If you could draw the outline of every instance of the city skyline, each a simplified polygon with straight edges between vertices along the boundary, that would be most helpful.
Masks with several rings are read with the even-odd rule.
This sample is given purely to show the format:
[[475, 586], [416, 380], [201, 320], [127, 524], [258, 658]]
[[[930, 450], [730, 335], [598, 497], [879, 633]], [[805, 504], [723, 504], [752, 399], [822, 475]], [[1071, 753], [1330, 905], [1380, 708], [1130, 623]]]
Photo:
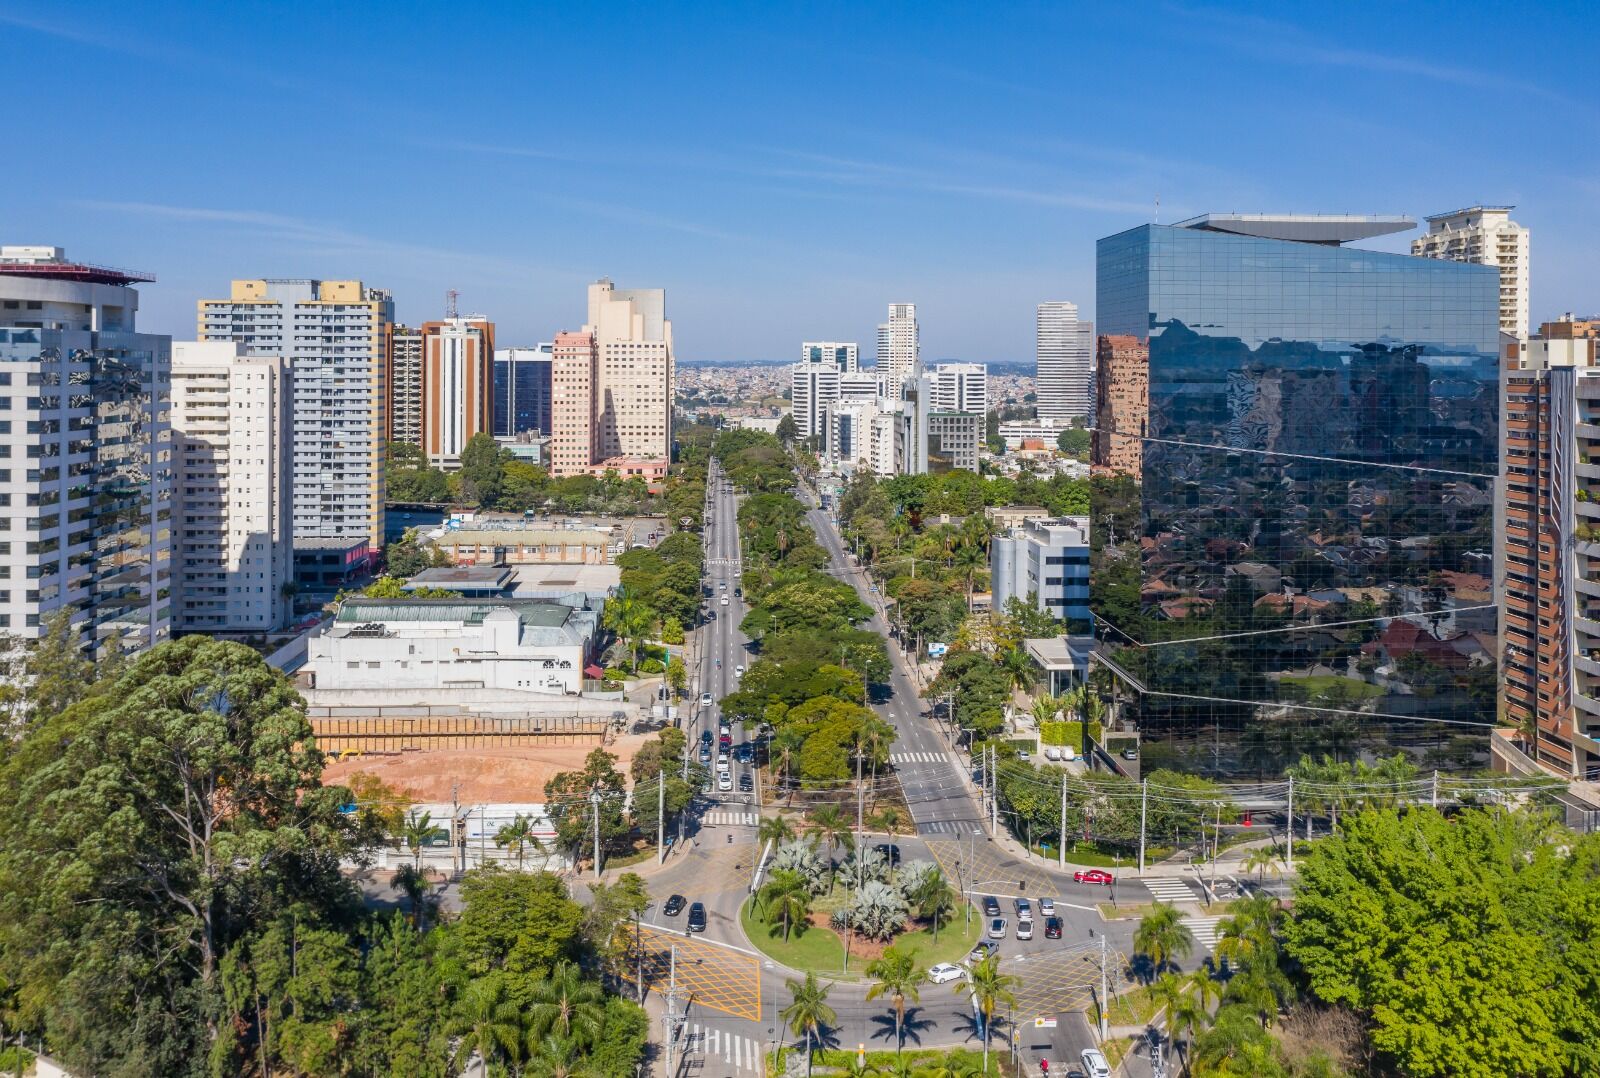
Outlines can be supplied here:
[[[1509, 204], [1535, 236], [1532, 323], [1583, 308], [1599, 282], [1587, 250], [1599, 220], [1597, 168], [1581, 134], [1594, 122], [1593, 93], [1551, 75], [1581, 46], [1561, 33], [1571, 12], [1546, 6], [1483, 36], [1473, 12], [1364, 10], [1297, 14], [1293, 22], [1174, 5], [1140, 15], [1086, 11], [1070, 17], [1086, 46], [1061, 66], [1045, 32], [1068, 17], [1047, 11], [925, 19], [890, 64], [859, 64], [830, 86], [763, 79], [774, 63], [809, 55], [823, 42], [905, 33], [892, 13], [856, 11], [803, 19], [773, 13], [758, 25], [666, 8], [602, 30], [567, 12], [470, 13], [488, 66], [534, 39], [549, 51], [584, 47], [603, 32], [623, 78], [586, 86], [379, 78], [406, 36], [444, 32], [444, 15], [419, 8], [374, 25], [357, 14], [235, 12], [224, 25], [177, 4], [160, 10], [43, 8], [0, 13], [10, 37], [42, 66], [66, 70], [138, 57], [130, 72], [140, 106], [100, 121], [87, 87], [65, 86], [18, 118], [17, 134], [44, 158], [68, 156], [83, 139], [151, 163], [108, 194], [91, 176], [42, 169], [11, 178], [7, 241], [53, 243], [155, 271], [143, 319], [156, 332], [184, 336], [194, 299], [239, 274], [384, 280], [408, 325], [434, 315], [447, 288], [496, 320], [501, 342], [531, 346], [581, 322], [575, 290], [599, 276], [648, 281], [672, 290], [684, 361], [784, 359], [801, 338], [870, 339], [888, 301], [917, 302], [926, 357], [998, 362], [1030, 357], [1035, 304], [1069, 298], [1093, 321], [1093, 240], [1146, 222], [1212, 211], [1371, 211], [1424, 217], [1475, 204]], [[591, 117], [636, 101], [649, 88], [652, 120], [623, 151], [607, 145]], [[369, 165], [373, 157], [424, 160], [441, 152], [472, 166], [420, 182]], [[1454, 131], [1515, 130], [1520, 153], [1492, 156]], [[1003, 39], [1009, 43], [1006, 73], [994, 76], [970, 58]], [[284, 105], [234, 130], [225, 122], [266, 93]], [[1505, 46], [1542, 58], [1536, 70], [1505, 71]], [[1350, 161], [1391, 161], [1403, 145], [1411, 167], [1350, 168]], [[1221, 114], [1242, 137], [1218, 141], [1208, 118]], [[358, 24], [373, 46], [354, 56], [343, 47]], [[713, 70], [682, 61], [709, 48], [724, 59]], [[237, 63], [219, 61], [234, 39], [254, 48]], [[1374, 245], [1403, 252], [1422, 229]], [[197, 126], [207, 127], [208, 153], [192, 153]], [[315, 130], [292, 119], [310, 107], [320, 116]], [[245, 140], [267, 139], [274, 153], [247, 152]], [[1132, 68], [1146, 73], [1137, 87], [1117, 77]], [[1083, 99], [1103, 106], [1063, 111], [1063, 103]]]

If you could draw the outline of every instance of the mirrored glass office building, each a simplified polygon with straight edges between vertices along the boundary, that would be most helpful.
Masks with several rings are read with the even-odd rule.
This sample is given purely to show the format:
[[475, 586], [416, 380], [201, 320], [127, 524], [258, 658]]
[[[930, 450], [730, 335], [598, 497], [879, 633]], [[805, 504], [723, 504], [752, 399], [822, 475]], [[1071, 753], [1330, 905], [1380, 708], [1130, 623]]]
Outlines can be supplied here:
[[1494, 269], [1344, 247], [1343, 243], [1413, 227], [1407, 218], [1209, 215], [1173, 226], [1146, 225], [1098, 241], [1096, 316], [1102, 334], [1131, 336], [1148, 347], [1148, 400], [1136, 429], [1102, 431], [1108, 439], [1138, 439], [1140, 473], [1099, 482], [1094, 506], [1093, 601], [1102, 654], [1117, 677], [1120, 704], [1144, 734], [1143, 768], [1166, 766], [1230, 777], [1275, 775], [1303, 754], [1369, 759], [1403, 750], [1422, 768], [1480, 767], [1494, 720], [1498, 634], [1493, 578], [1498, 446], [1498, 281]]

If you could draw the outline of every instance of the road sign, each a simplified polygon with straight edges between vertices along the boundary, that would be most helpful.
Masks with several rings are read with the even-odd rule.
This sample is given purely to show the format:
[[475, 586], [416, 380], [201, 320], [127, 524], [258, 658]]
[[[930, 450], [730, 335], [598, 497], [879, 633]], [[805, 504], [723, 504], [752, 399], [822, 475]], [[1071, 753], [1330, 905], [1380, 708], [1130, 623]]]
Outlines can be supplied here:
[[1052, 1029], [1057, 1027], [1057, 1018], [1054, 1016], [1041, 1016], [1036, 1018], [1034, 1022], [1035, 1028], [1048, 1028]]

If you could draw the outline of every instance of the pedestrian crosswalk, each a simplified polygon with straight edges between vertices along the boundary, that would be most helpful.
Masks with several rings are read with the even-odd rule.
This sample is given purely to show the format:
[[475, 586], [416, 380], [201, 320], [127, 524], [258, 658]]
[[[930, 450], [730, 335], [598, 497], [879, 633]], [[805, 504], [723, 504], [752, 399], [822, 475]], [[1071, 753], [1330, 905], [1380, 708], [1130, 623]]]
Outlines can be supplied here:
[[1185, 917], [1182, 922], [1190, 931], [1196, 943], [1207, 950], [1214, 950], [1219, 936], [1219, 924], [1222, 918], [1218, 917]]
[[947, 762], [951, 759], [948, 754], [939, 752], [907, 752], [891, 754], [890, 759], [891, 763], [900, 766], [911, 764], [919, 764]]
[[759, 822], [759, 814], [755, 812], [731, 811], [710, 811], [705, 814], [704, 821], [707, 825], [730, 826], [756, 826]]
[[978, 820], [935, 820], [919, 822], [916, 827], [919, 834], [938, 834], [965, 835], [982, 828]]
[[1198, 902], [1198, 897], [1187, 883], [1179, 879], [1167, 877], [1168, 878], [1148, 878], [1141, 880], [1156, 900], [1169, 903]]
[[729, 1069], [750, 1071], [759, 1075], [763, 1071], [762, 1048], [757, 1040], [714, 1028], [691, 1024], [688, 1031], [689, 1043], [685, 1056], [692, 1061], [697, 1055], [707, 1064], [698, 1070], [707, 1075], [723, 1075], [729, 1073]]

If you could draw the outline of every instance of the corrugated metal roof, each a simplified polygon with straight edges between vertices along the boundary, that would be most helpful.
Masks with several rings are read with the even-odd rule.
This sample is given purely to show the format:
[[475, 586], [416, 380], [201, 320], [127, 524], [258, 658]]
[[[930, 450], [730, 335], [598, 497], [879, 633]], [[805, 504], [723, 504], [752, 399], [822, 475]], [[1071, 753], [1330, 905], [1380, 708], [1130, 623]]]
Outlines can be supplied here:
[[542, 599], [474, 600], [448, 599], [413, 599], [395, 600], [353, 596], [342, 603], [335, 617], [336, 624], [356, 624], [391, 621], [456, 621], [472, 625], [481, 624], [486, 614], [499, 609], [511, 609], [526, 627], [559, 627], [566, 624], [575, 612], [570, 606]]

